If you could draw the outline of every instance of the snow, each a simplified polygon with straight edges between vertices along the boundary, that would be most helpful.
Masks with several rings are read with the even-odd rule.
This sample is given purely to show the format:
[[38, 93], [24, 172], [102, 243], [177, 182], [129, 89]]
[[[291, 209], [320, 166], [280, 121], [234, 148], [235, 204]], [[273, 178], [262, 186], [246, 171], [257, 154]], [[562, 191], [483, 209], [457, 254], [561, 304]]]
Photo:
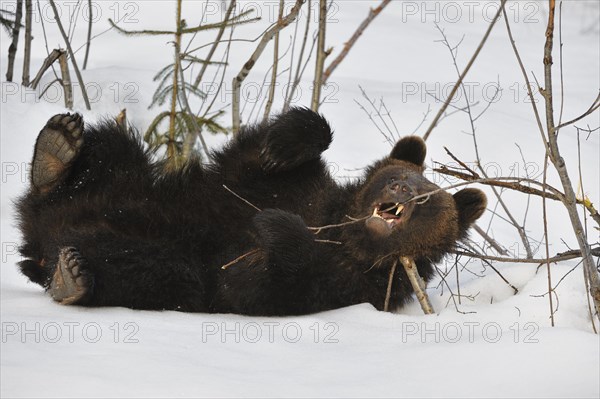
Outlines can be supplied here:
[[[1, 397], [235, 397], [322, 396], [351, 397], [600, 397], [600, 342], [592, 329], [581, 268], [575, 259], [552, 266], [553, 285], [560, 281], [554, 299], [556, 327], [550, 327], [546, 268], [535, 265], [496, 263], [496, 268], [520, 291], [516, 294], [491, 268], [473, 260], [459, 273], [462, 302], [455, 307], [446, 285], [434, 280], [428, 288], [437, 315], [424, 316], [417, 302], [394, 313], [383, 313], [366, 304], [308, 316], [273, 318], [139, 311], [120, 308], [84, 308], [59, 306], [17, 272], [19, 233], [15, 226], [13, 200], [26, 189], [34, 138], [49, 117], [64, 110], [60, 91], [50, 91], [39, 101], [34, 92], [3, 80], [0, 109], [2, 175], [1, 212], [2, 267], [0, 271], [1, 361]], [[411, 134], [431, 105], [431, 114], [417, 133], [421, 134], [441, 104], [425, 92], [430, 90], [443, 99], [457, 78], [447, 49], [439, 41], [436, 21], [454, 45], [462, 39], [457, 58], [461, 69], [470, 58], [496, 8], [491, 2], [427, 2], [393, 1], [371, 25], [333, 75], [327, 88], [328, 99], [321, 109], [335, 129], [336, 139], [326, 156], [339, 179], [359, 174], [358, 169], [389, 152], [389, 146], [354, 100], [366, 105], [358, 85], [372, 98], [385, 101], [401, 134]], [[525, 176], [525, 166], [515, 142], [520, 146], [529, 171], [540, 177], [544, 151], [503, 22], [499, 21], [467, 78], [479, 114], [490, 86], [500, 81], [501, 96], [476, 123], [480, 153], [490, 174]], [[91, 111], [86, 111], [77, 86], [75, 90], [75, 108], [89, 123], [127, 108], [129, 120], [143, 130], [159, 109], [147, 109], [156, 86], [152, 76], [170, 60], [170, 37], [129, 38], [110, 31], [93, 40], [88, 70], [83, 71], [84, 80], [96, 90]], [[589, 107], [600, 86], [598, 3], [585, 1], [563, 3], [564, 97], [563, 121], [573, 119]], [[547, 10], [544, 2], [509, 2], [511, 26], [527, 71], [542, 79], [541, 59]], [[108, 28], [107, 18], [119, 19], [126, 29], [171, 29], [174, 10], [172, 2], [95, 2], [102, 15], [94, 29], [99, 33]], [[466, 162], [476, 161], [467, 117], [460, 113], [444, 119], [428, 141], [427, 163], [450, 162], [443, 145]], [[334, 2], [326, 43], [338, 50], [362, 20], [373, 2]], [[599, 134], [582, 134], [581, 159], [585, 193], [597, 206], [600, 200], [599, 173]], [[548, 203], [551, 255], [577, 246], [565, 211], [560, 205]], [[527, 216], [527, 233], [539, 241], [543, 236], [541, 201], [532, 198], [528, 212], [524, 195], [506, 192], [503, 196], [520, 222]], [[514, 228], [488, 211], [479, 224], [485, 228], [514, 254], [525, 254]], [[230, 82], [254, 49], [255, 44], [235, 42], [220, 107], [231, 102]], [[243, 10], [254, 5], [263, 18], [259, 23], [236, 28], [235, 37], [255, 37], [266, 27], [278, 2], [241, 2]], [[572, 180], [577, 181], [577, 131], [572, 127], [561, 131], [560, 141]], [[268, 49], [245, 82], [248, 88], [259, 86], [272, 58]], [[32, 56], [32, 76], [45, 57], [44, 41], [37, 21]], [[183, 2], [188, 27], [198, 22], [203, 2]], [[50, 18], [44, 18], [51, 50], [63, 41]], [[297, 104], [310, 103], [311, 72], [306, 73]], [[8, 36], [1, 31], [0, 70], [6, 71]], [[209, 20], [218, 20], [222, 3], [213, 1], [204, 11]], [[75, 27], [76, 48], [83, 43], [87, 28], [82, 17]], [[577, 125], [596, 127], [600, 119], [598, 111]], [[15, 80], [20, 82], [21, 48], [16, 59]], [[555, 95], [560, 92], [557, 57], [555, 61]], [[223, 137], [206, 136], [211, 146], [220, 145]], [[535, 244], [535, 257], [544, 257], [545, 247]], [[598, 235], [589, 224], [590, 242], [598, 242]], [[549, 173], [549, 183], [561, 187], [555, 173]], [[452, 271], [448, 285], [456, 291], [456, 277]], [[492, 211], [496, 206], [492, 193], [486, 187]], [[65, 12], [76, 3], [57, 3]], [[438, 176], [427, 172], [439, 184], [448, 184]], [[2, 2], [1, 8], [14, 8], [14, 2]], [[51, 16], [45, 2], [41, 2], [42, 12]], [[273, 109], [282, 107], [280, 94]], [[48, 73], [43, 85], [53, 80]], [[453, 104], [463, 107], [464, 98]], [[251, 103], [243, 115], [248, 119]], [[221, 121], [229, 126], [229, 115]]]

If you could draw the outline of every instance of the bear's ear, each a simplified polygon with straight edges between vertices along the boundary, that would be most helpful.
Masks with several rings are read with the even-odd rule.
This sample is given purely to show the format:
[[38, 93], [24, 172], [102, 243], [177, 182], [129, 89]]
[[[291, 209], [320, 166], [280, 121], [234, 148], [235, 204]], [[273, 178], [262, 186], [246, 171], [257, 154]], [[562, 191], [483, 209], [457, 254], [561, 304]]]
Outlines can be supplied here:
[[471, 225], [482, 215], [486, 208], [487, 204], [487, 199], [485, 194], [479, 189], [467, 188], [458, 192], [453, 195], [458, 212], [459, 234], [463, 236]]
[[422, 138], [418, 136], [407, 136], [398, 141], [391, 152], [390, 157], [399, 160], [410, 162], [418, 166], [423, 166], [426, 154], [426, 145]]

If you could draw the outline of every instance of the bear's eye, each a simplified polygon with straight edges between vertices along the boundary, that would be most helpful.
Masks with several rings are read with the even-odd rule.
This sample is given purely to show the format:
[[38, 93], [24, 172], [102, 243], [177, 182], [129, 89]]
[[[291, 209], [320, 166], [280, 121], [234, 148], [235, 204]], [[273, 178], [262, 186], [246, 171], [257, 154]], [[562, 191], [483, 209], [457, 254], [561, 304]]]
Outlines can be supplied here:
[[391, 177], [390, 179], [389, 177], [388, 184], [391, 184], [395, 182], [397, 180], [393, 177]]

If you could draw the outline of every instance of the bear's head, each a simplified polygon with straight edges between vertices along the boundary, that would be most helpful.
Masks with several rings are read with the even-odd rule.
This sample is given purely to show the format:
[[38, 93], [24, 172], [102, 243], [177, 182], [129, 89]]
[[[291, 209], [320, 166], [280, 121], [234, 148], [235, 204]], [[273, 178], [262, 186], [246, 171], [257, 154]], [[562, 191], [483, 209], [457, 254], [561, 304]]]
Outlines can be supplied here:
[[463, 238], [471, 224], [479, 218], [485, 210], [487, 202], [485, 194], [481, 190], [466, 188], [452, 195], [445, 191], [439, 191], [424, 198], [412, 199], [440, 188], [423, 176], [426, 145], [419, 136], [409, 136], [402, 139], [396, 144], [388, 158], [377, 163], [368, 171], [366, 180], [357, 195], [355, 206], [360, 214], [372, 214], [365, 222], [366, 235], [381, 251], [398, 252], [406, 256], [435, 256], [444, 253], [452, 247], [458, 239]]

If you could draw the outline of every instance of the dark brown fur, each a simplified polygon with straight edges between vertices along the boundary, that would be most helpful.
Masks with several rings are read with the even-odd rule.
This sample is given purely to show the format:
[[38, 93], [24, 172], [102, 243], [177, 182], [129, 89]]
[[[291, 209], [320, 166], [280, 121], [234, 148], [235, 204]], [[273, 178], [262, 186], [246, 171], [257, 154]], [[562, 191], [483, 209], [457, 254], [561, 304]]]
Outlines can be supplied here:
[[[181, 171], [166, 174], [155, 165], [134, 135], [111, 121], [85, 128], [79, 153], [48, 193], [33, 188], [17, 203], [24, 240], [21, 252], [28, 259], [20, 263], [22, 272], [60, 298], [67, 294], [52, 291], [53, 275], [69, 276], [70, 269], [86, 276], [84, 286], [72, 285], [86, 292], [74, 303], [86, 306], [123, 306], [140, 309], [165, 309], [206, 312], [230, 312], [258, 315], [286, 315], [311, 313], [367, 301], [382, 310], [390, 268], [399, 255], [414, 256], [421, 275], [428, 281], [433, 275], [433, 264], [441, 260], [486, 208], [485, 196], [479, 190], [467, 189], [453, 195], [441, 191], [420, 204], [409, 199], [438, 187], [423, 177], [425, 146], [420, 137], [404, 137], [388, 156], [369, 167], [361, 180], [341, 186], [332, 179], [321, 156], [333, 137], [326, 120], [307, 109], [294, 109], [266, 124], [246, 128], [214, 156], [215, 162], [206, 169], [193, 160]], [[404, 213], [392, 230], [379, 217], [318, 232], [307, 228], [348, 222], [347, 216], [359, 218], [371, 215], [378, 203], [405, 202]], [[398, 268], [392, 284], [391, 307], [398, 307], [411, 298], [412, 289], [402, 268]], [[261, 209], [260, 213], [223, 188], [223, 184]], [[245, 254], [249, 254], [224, 270], [220, 267]], [[69, 253], [69, 259], [59, 259], [59, 253]]]

